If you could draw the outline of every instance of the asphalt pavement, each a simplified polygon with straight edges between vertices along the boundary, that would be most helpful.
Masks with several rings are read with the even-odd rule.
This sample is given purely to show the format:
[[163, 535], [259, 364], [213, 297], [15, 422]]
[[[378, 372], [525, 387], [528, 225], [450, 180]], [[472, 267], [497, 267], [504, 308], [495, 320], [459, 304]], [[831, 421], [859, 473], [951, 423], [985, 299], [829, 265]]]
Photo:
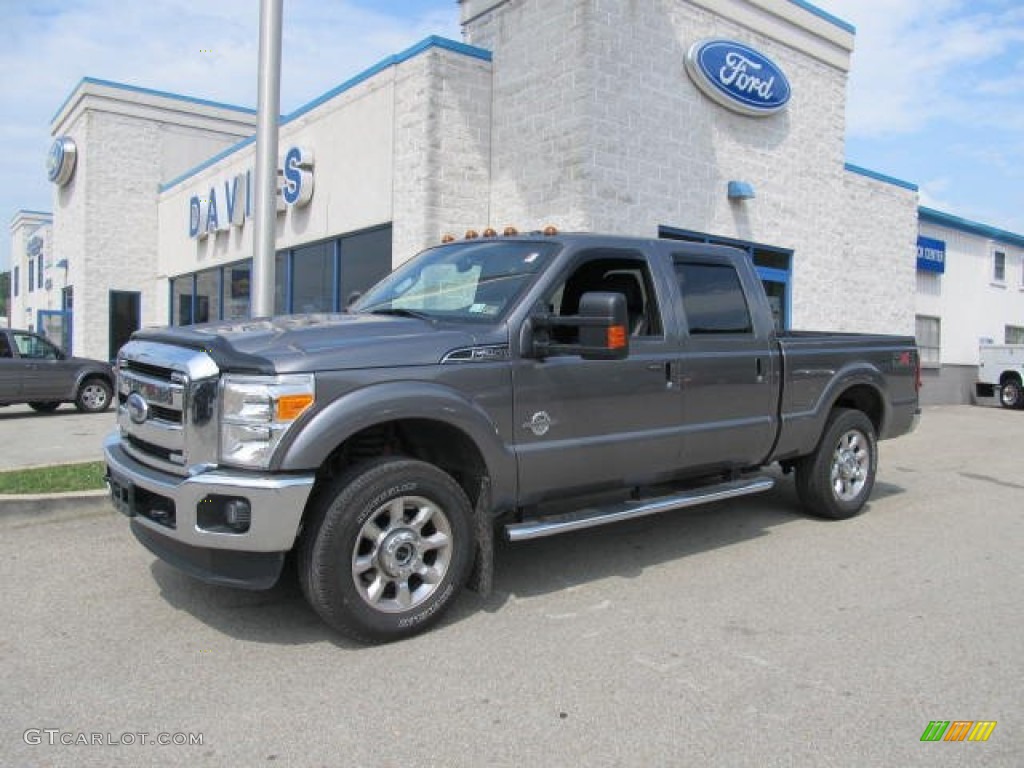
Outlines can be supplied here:
[[[499, 547], [495, 593], [487, 599], [465, 592], [440, 627], [412, 640], [376, 648], [353, 645], [334, 635], [305, 604], [293, 577], [264, 594], [201, 585], [155, 560], [132, 539], [124, 519], [104, 508], [0, 516], [0, 659], [0, 764], [23, 766], [701, 766], [978, 766], [1016, 768], [1024, 763], [1024, 522], [1019, 462], [1024, 413], [958, 405], [927, 408], [917, 433], [881, 445], [880, 478], [866, 513], [846, 522], [820, 521], [798, 513], [791, 478], [767, 494], [573, 534]], [[922, 733], [934, 721], [996, 721], [988, 742], [921, 742]], [[0, 429], [18, 435], [23, 422], [2, 420]]]

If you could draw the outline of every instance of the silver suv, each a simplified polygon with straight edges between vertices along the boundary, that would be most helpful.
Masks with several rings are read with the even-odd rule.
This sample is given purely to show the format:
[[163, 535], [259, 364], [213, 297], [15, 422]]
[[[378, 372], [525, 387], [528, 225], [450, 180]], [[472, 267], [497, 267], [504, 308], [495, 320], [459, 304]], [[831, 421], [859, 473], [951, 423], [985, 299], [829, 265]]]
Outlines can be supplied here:
[[114, 376], [111, 366], [105, 362], [83, 358], [68, 357], [63, 351], [41, 335], [22, 330], [0, 329], [0, 407], [23, 402], [39, 412], [53, 412], [64, 402], [73, 402], [81, 412], [101, 412], [107, 410], [111, 403]]

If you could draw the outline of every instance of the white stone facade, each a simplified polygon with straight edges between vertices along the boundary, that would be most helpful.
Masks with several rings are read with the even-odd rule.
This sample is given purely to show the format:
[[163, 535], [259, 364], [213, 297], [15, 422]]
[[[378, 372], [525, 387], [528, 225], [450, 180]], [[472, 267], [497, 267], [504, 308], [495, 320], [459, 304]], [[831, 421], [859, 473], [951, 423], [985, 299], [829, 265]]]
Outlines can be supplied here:
[[256, 116], [250, 111], [88, 79], [81, 81], [50, 124], [54, 136], [70, 136], [80, 148], [73, 177], [65, 186], [54, 188], [54, 253], [57, 259], [67, 259], [67, 284], [74, 289], [73, 353], [104, 360], [109, 358], [109, 294], [110, 290], [140, 291], [143, 324], [166, 323], [165, 300], [155, 276], [158, 237], [157, 186], [170, 175], [178, 174], [253, 131]]
[[[945, 246], [944, 272], [918, 271], [915, 310], [917, 316], [937, 327], [939, 338], [938, 363], [925, 371], [923, 395], [925, 402], [970, 402], [973, 396], [981, 344], [1019, 343], [1024, 330], [1024, 236], [1000, 230], [928, 209], [922, 209], [919, 230], [922, 236], [943, 242]], [[996, 274], [997, 254], [1001, 254], [1002, 278]]]
[[[50, 213], [24, 210], [17, 213], [10, 224], [11, 244], [11, 266], [10, 270], [11, 290], [8, 300], [7, 325], [12, 328], [36, 330], [39, 310], [60, 309], [60, 291], [63, 280], [62, 270], [53, 261], [53, 219]], [[43, 280], [40, 285], [38, 261], [41, 257], [43, 261]], [[35, 254], [31, 253], [30, 244], [35, 239], [37, 243]], [[16, 296], [14, 282], [18, 281]], [[30, 268], [33, 274], [30, 282], [29, 275]], [[48, 281], [51, 287], [46, 287]]]
[[[854, 35], [784, 0], [760, 0], [755, 3], [666, 0], [597, 0], [593, 2], [550, 2], [546, 0], [466, 0], [462, 7], [467, 41], [494, 51], [492, 218], [523, 222], [533, 228], [552, 221], [565, 228], [653, 237], [663, 225], [793, 250], [794, 326], [913, 334], [913, 251], [917, 201], [914, 192], [864, 177], [851, 180], [844, 170], [845, 88]], [[773, 59], [789, 77], [794, 97], [785, 111], [764, 119], [740, 115], [713, 104], [686, 75], [683, 63], [687, 50], [696, 40], [725, 37], [750, 44]], [[746, 180], [757, 191], [755, 200], [730, 203], [725, 191], [730, 180]], [[849, 285], [885, 299], [880, 312], [866, 311], [850, 297]], [[895, 268], [878, 270], [880, 258]]]

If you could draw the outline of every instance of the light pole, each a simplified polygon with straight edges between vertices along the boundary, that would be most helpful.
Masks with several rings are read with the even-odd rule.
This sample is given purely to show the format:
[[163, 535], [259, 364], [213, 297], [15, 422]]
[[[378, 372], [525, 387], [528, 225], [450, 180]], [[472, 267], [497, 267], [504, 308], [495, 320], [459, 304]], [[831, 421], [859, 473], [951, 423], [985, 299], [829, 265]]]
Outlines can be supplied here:
[[274, 310], [274, 287], [275, 268], [278, 129], [280, 106], [281, 43], [282, 35], [283, 0], [260, 0], [260, 35], [258, 77], [258, 102], [255, 174], [255, 224], [250, 316], [255, 317], [271, 316]]

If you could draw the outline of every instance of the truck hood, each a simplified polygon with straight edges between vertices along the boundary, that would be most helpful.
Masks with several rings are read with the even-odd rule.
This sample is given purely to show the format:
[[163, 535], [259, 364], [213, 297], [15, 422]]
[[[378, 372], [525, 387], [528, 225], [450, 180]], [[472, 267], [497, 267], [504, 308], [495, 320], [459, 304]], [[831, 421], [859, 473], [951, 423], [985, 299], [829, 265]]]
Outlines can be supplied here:
[[398, 316], [344, 313], [340, 314], [308, 314], [137, 331], [132, 340], [166, 343], [206, 351], [223, 371], [262, 373], [296, 373], [313, 371], [438, 364], [448, 352], [477, 344], [477, 337], [464, 326]]

